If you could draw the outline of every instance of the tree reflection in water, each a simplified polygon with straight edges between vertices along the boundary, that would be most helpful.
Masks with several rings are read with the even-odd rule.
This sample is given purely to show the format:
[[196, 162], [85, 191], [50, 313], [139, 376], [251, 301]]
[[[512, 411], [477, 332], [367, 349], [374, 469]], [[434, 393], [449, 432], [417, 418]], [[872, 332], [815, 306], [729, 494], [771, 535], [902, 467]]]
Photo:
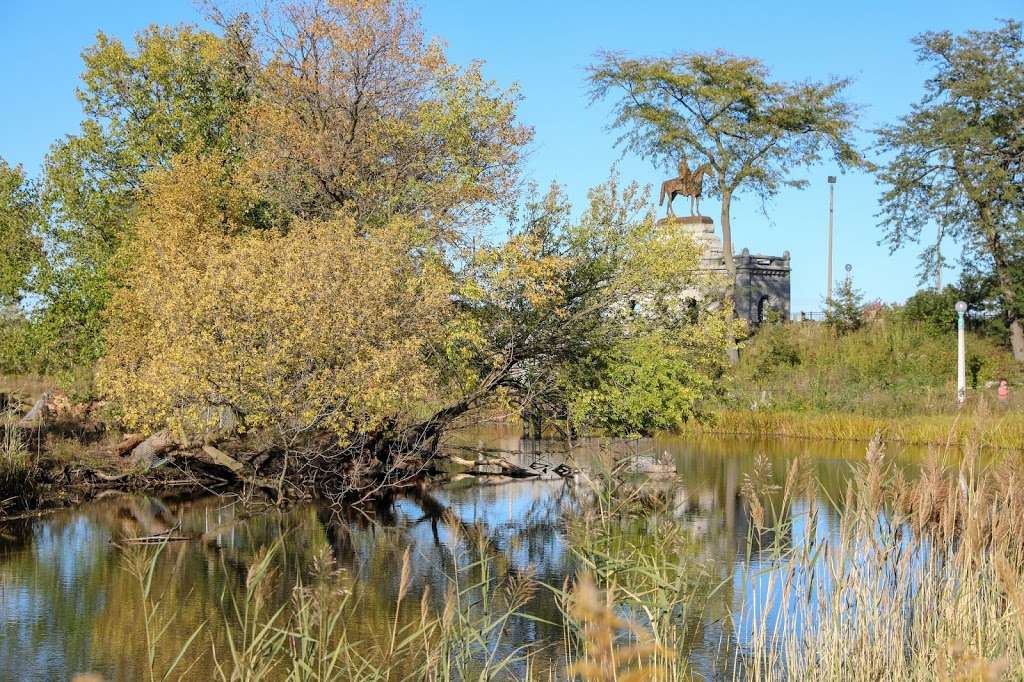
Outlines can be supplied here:
[[[244, 593], [247, 571], [259, 552], [279, 540], [268, 598], [273, 605], [287, 603], [297, 581], [312, 581], [317, 553], [328, 550], [342, 572], [340, 579], [359, 604], [345, 623], [351, 639], [368, 638], [388, 627], [399, 590], [399, 567], [407, 549], [412, 556], [408, 618], [418, 617], [418, 601], [426, 590], [431, 606], [441, 611], [455, 569], [468, 563], [475, 546], [485, 548], [495, 580], [530, 573], [543, 582], [560, 587], [578, 568], [567, 526], [588, 502], [572, 482], [530, 480], [495, 486], [456, 486], [411, 490], [377, 499], [373, 505], [339, 511], [310, 505], [284, 510], [251, 508], [217, 497], [194, 498], [114, 496], [40, 518], [16, 520], [0, 525], [0, 679], [35, 680], [68, 679], [77, 672], [94, 671], [111, 680], [141, 680], [145, 646], [140, 624], [138, 583], [123, 569], [121, 542], [172, 530], [193, 540], [168, 543], [160, 556], [153, 581], [173, 607], [174, 622], [160, 656], [170, 657], [201, 622], [207, 624], [193, 652], [200, 659], [191, 674], [198, 680], [212, 677], [211, 648], [225, 649], [230, 598]], [[706, 675], [726, 674], [735, 633], [727, 616], [748, 587], [734, 588], [734, 578], [759, 557], [746, 551], [750, 520], [739, 494], [742, 479], [759, 453], [774, 463], [774, 477], [781, 478], [792, 455], [807, 455], [826, 494], [816, 501], [827, 524], [830, 517], [829, 499], [841, 500], [850, 457], [857, 457], [855, 446], [847, 450], [805, 445], [668, 439], [644, 442], [642, 447], [667, 451], [676, 461], [679, 477], [651, 488], [661, 501], [661, 520], [669, 519], [685, 533], [701, 573], [691, 579], [701, 586], [703, 603], [686, 610], [688, 649], [695, 668]], [[538, 590], [523, 611], [535, 618], [513, 618], [503, 634], [503, 647], [532, 646], [550, 661], [561, 661], [562, 615], [550, 591]], [[480, 438], [490, 446], [515, 451], [524, 466], [538, 455], [536, 443], [521, 443], [516, 434], [487, 432]], [[649, 519], [623, 521], [620, 531], [639, 539], [650, 530]], [[594, 453], [586, 445], [571, 453], [578, 464]]]

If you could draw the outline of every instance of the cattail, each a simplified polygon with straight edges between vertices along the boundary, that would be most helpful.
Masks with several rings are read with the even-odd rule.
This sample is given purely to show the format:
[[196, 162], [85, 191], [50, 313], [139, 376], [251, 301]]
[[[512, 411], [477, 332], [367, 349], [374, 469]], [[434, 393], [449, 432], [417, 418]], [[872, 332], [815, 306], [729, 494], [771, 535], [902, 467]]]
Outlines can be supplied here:
[[411, 548], [406, 548], [403, 555], [398, 594], [397, 600], [398, 604], [401, 604], [408, 592], [411, 582]]

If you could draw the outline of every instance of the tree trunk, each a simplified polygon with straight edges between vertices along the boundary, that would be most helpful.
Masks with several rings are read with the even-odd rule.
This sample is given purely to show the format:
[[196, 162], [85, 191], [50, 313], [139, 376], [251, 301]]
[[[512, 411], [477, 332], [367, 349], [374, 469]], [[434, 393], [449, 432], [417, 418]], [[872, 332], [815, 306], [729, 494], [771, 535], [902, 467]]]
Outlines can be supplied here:
[[[988, 238], [989, 246], [993, 261], [993, 268], [1001, 295], [1010, 334], [1010, 341], [1013, 357], [1018, 362], [1024, 362], [1024, 325], [1018, 313], [1018, 303], [1012, 270], [1005, 252], [1003, 243], [996, 229], [990, 229]], [[983, 219], [987, 216], [983, 208], [980, 212]]]
[[1014, 318], [1010, 323], [1010, 337], [1011, 347], [1014, 359], [1019, 362], [1024, 362], [1024, 325], [1019, 318]]
[[1009, 329], [1010, 343], [1013, 356], [1017, 362], [1024, 362], [1024, 325], [1018, 313], [1018, 303], [1012, 273], [1001, 252], [996, 254], [993, 260], [999, 285]]
[[735, 297], [736, 267], [733, 252], [731, 233], [730, 213], [731, 207], [731, 191], [723, 189], [721, 193], [721, 223], [723, 243], [723, 256], [727, 277], [724, 303], [727, 307], [726, 322], [726, 331], [727, 351], [730, 363], [735, 366], [738, 362], [739, 358], [735, 337], [733, 333], [733, 324], [735, 317]]
[[986, 240], [988, 249], [993, 262], [993, 271], [996, 277], [1010, 333], [1010, 341], [1013, 357], [1018, 362], [1024, 362], [1024, 331], [1020, 317], [1013, 272], [999, 225], [993, 214], [993, 202], [972, 182], [964, 166], [963, 152], [954, 156], [954, 165], [957, 176], [966, 194], [974, 203], [978, 213], [979, 227]]

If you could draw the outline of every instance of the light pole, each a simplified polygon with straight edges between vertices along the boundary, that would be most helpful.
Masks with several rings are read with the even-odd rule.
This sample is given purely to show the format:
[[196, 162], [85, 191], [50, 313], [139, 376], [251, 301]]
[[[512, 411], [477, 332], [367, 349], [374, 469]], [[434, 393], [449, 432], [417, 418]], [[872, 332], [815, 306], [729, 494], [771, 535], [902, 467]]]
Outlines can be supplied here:
[[832, 289], [833, 285], [832, 274], [833, 248], [833, 227], [834, 205], [834, 189], [837, 178], [834, 176], [828, 176], [829, 192], [829, 208], [827, 250], [827, 291], [826, 300], [829, 304], [832, 299]]
[[965, 349], [965, 314], [968, 308], [967, 302], [959, 301], [955, 305], [955, 309], [958, 315], [958, 345], [957, 368], [957, 402], [961, 405], [965, 402], [966, 396], [966, 372]]

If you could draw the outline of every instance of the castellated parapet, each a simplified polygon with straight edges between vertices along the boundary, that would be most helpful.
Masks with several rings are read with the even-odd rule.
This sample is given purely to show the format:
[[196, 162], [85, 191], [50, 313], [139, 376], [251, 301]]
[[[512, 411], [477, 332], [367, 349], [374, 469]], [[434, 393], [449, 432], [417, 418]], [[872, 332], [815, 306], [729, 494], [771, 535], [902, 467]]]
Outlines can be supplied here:
[[[779, 256], [751, 254], [745, 247], [734, 259], [736, 274], [734, 296], [736, 316], [756, 326], [770, 319], [789, 320], [791, 313], [791, 267], [789, 250]], [[702, 265], [707, 271], [726, 275], [722, 241], [715, 232], [713, 220], [708, 216], [667, 217], [658, 224], [671, 224], [689, 233], [702, 251]]]

